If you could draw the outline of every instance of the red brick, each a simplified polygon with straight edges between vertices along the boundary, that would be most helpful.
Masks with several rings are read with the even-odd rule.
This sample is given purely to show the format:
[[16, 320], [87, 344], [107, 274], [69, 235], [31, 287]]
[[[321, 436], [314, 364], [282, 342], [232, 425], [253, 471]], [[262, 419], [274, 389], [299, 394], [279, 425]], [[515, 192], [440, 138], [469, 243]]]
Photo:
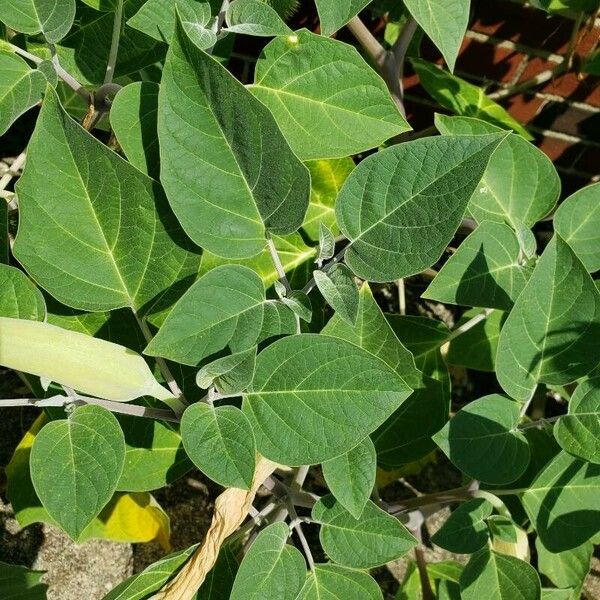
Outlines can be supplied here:
[[544, 137], [538, 147], [548, 156], [553, 163], [566, 167], [571, 167], [576, 159], [578, 154], [574, 155], [574, 151], [577, 152], [576, 144], [552, 137], [548, 137]]
[[555, 95], [574, 101], [592, 105], [590, 106], [600, 107], [600, 81], [597, 77], [582, 75], [576, 73], [570, 72], [553, 79], [541, 89], [542, 92]]
[[471, 39], [466, 39], [458, 59], [456, 69], [461, 72], [465, 72], [485, 80], [491, 80], [499, 82], [508, 82], [513, 79], [524, 56], [520, 53], [488, 44], [478, 42]]
[[533, 121], [539, 114], [547, 102], [547, 101], [533, 95], [527, 95], [522, 94], [511, 97], [503, 103], [511, 115], [523, 124], [527, 124]]
[[477, 17], [472, 27], [473, 30], [502, 39], [509, 40], [531, 47], [542, 48], [549, 52], [560, 53], [567, 49], [573, 21], [557, 16], [548, 18], [544, 12], [530, 7], [524, 7], [508, 1], [495, 1], [483, 0], [476, 6], [476, 13]]
[[520, 84], [521, 83], [546, 71], [555, 68], [558, 64], [538, 57], [531, 57], [528, 62], [526, 67], [523, 72], [519, 80]]

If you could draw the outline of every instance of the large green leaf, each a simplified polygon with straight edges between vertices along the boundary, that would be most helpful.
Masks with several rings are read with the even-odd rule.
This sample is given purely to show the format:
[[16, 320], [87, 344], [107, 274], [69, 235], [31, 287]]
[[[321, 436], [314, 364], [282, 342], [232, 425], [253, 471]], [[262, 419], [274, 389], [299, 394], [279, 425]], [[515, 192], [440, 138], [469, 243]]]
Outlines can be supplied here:
[[151, 82], [135, 82], [122, 88], [115, 97], [111, 106], [110, 115], [110, 122], [118, 142], [130, 163], [146, 174], [158, 180], [160, 163], [157, 130], [157, 121], [159, 85]]
[[44, 299], [40, 291], [27, 277], [23, 272], [16, 268], [8, 265], [0, 264], [0, 316], [14, 318], [40, 321], [44, 321], [46, 316], [46, 308]]
[[509, 310], [525, 286], [531, 270], [521, 265], [520, 246], [516, 235], [508, 226], [484, 220], [461, 244], [456, 251], [444, 265], [422, 296], [442, 302], [469, 306], [495, 308], [502, 310]]
[[45, 572], [41, 571], [34, 571], [22, 566], [0, 562], [0, 597], [4, 600], [45, 600], [48, 586], [40, 581]]
[[572, 382], [591, 371], [600, 361], [596, 350], [600, 326], [600, 293], [583, 265], [570, 248], [559, 236], [555, 235], [543, 253], [528, 283], [512, 309], [501, 332], [496, 359], [497, 377], [504, 390], [513, 397], [520, 400], [528, 399], [539, 382], [560, 385]]
[[159, 94], [158, 128], [161, 152], [161, 179], [173, 208], [184, 228], [193, 240], [215, 254], [228, 258], [243, 258], [258, 254], [266, 245], [265, 232], [281, 235], [292, 233], [301, 226], [308, 205], [310, 178], [307, 170], [292, 152], [267, 108], [255, 98], [218, 62], [198, 48], [179, 25], [167, 56]]
[[589, 272], [594, 272], [600, 270], [600, 183], [596, 183], [580, 190], [569, 197], [561, 204], [554, 217], [555, 230], [571, 247], [583, 263]]
[[75, 17], [75, 0], [3, 0], [0, 10], [0, 19], [10, 28], [22, 33], [31, 34], [42, 33], [49, 43], [55, 43], [59, 41], [69, 32]]
[[382, 360], [394, 370], [412, 388], [422, 387], [421, 376], [415, 365], [415, 361], [409, 350], [399, 341], [390, 325], [387, 321], [373, 296], [368, 283], [363, 283], [359, 293], [358, 315], [353, 325], [339, 315], [334, 315], [323, 329], [322, 333], [343, 339], [356, 345]]
[[[521, 136], [511, 134], [500, 144], [491, 157], [480, 184], [472, 195], [468, 210], [478, 222], [489, 220], [501, 223], [506, 222], [518, 231], [522, 225], [530, 227], [551, 212], [559, 197], [561, 185], [557, 171], [550, 159], [540, 150]], [[486, 134], [501, 131], [499, 127], [482, 120], [469, 117], [451, 117], [436, 115], [436, 126], [442, 135], [469, 135]]]
[[230, 5], [226, 14], [227, 30], [232, 32], [258, 36], [272, 37], [274, 36], [292, 34], [292, 30], [288, 27], [276, 11], [267, 3], [262, 0], [237, 0]]
[[591, 542], [587, 542], [576, 548], [557, 553], [549, 552], [538, 537], [535, 544], [538, 560], [538, 570], [543, 574], [555, 585], [560, 588], [573, 588], [573, 599], [578, 598], [585, 579], [589, 573], [594, 547]]
[[376, 476], [377, 456], [372, 440], [368, 437], [347, 453], [323, 463], [322, 470], [327, 485], [338, 502], [356, 519], [360, 518], [364, 508], [374, 488]]
[[203, 473], [216, 482], [226, 487], [233, 487], [250, 490], [254, 473], [256, 449], [251, 427], [244, 413], [234, 406], [221, 406], [216, 408], [204, 403], [198, 402], [187, 408], [181, 421], [181, 432], [185, 448], [189, 457]]
[[493, 513], [493, 507], [488, 501], [482, 498], [476, 498], [460, 505], [454, 510], [443, 525], [431, 538], [432, 543], [452, 552], [471, 554], [486, 546], [490, 538], [487, 525], [485, 521]]
[[48, 82], [47, 78], [41, 70], [32, 68], [21, 58], [12, 52], [0, 48], [0, 135], [4, 134], [19, 116], [40, 102]]
[[316, 4], [319, 16], [321, 33], [325, 36], [330, 36], [345, 25], [363, 9], [369, 4], [371, 0], [316, 0]]
[[544, 546], [551, 552], [559, 552], [575, 548], [588, 541], [600, 531], [600, 509], [598, 502], [600, 491], [600, 466], [582, 461], [571, 456], [564, 451], [552, 459], [524, 493], [522, 497], [524, 507]]
[[286, 465], [316, 464], [338, 456], [350, 450], [383, 422], [410, 394], [411, 390], [395, 371], [381, 360], [355, 345], [338, 338], [314, 334], [303, 334], [280, 339], [261, 352], [258, 356], [254, 381], [244, 397], [243, 410], [251, 421], [259, 452], [274, 461]]
[[471, 402], [461, 409], [433, 438], [448, 457], [459, 469], [470, 477], [491, 484], [503, 484], [516, 480], [526, 469], [530, 456], [528, 445], [524, 435], [516, 429], [520, 419], [520, 404], [497, 394], [492, 394]]
[[309, 574], [301, 591], [296, 600], [354, 600], [383, 600], [383, 595], [381, 589], [373, 578], [368, 573], [332, 564], [317, 564]]
[[256, 65], [255, 83], [250, 89], [272, 112], [294, 152], [303, 160], [345, 157], [374, 147], [410, 128], [395, 106], [383, 81], [367, 64], [354, 47], [302, 30], [293, 35], [274, 39], [264, 50]]
[[111, 590], [102, 600], [142, 600], [148, 597], [152, 592], [157, 591], [168, 581], [196, 550], [197, 546], [193, 546], [184, 550], [169, 555], [152, 564], [146, 568], [140, 573], [134, 575]]
[[336, 203], [336, 218], [341, 231], [351, 242], [345, 254], [345, 261], [360, 278], [382, 282], [394, 280], [419, 273], [431, 266], [438, 260], [453, 237], [464, 215], [469, 199], [482, 176], [490, 156], [507, 134], [448, 137], [431, 137], [397, 145], [377, 153], [363, 160], [346, 180]]
[[37, 435], [32, 448], [30, 462], [32, 480], [37, 494], [51, 517], [75, 540], [80, 536], [86, 527], [110, 499], [115, 490], [123, 468], [125, 453], [125, 446], [123, 434], [115, 417], [107, 410], [97, 406], [87, 405], [77, 409], [65, 420], [56, 420], [46, 425]]
[[491, 600], [540, 600], [541, 594], [541, 584], [538, 575], [533, 567], [520, 559], [484, 549], [472, 556], [460, 577], [461, 600], [480, 600], [484, 598]]
[[412, 58], [411, 61], [419, 77], [420, 83], [431, 96], [443, 107], [460, 116], [475, 117], [493, 124], [504, 129], [512, 129], [521, 135], [527, 140], [532, 140], [531, 136], [523, 126], [516, 120], [501, 106], [486, 96], [482, 88], [472, 84], [448, 72], [429, 62], [419, 58]]
[[470, 9], [470, 0], [454, 0], [450, 2], [446, 0], [405, 0], [405, 5], [417, 22], [441, 52], [450, 70], [453, 71], [459, 50], [467, 29]]
[[580, 383], [569, 401], [568, 414], [561, 417], [555, 426], [554, 433], [556, 439], [563, 449], [573, 455], [595, 463], [600, 463], [600, 375], [588, 379]]
[[261, 532], [250, 547], [241, 564], [236, 577], [230, 598], [236, 600], [295, 600], [304, 582], [306, 574], [306, 564], [304, 558], [298, 549], [287, 543], [290, 533], [289, 527], [282, 521], [269, 526]]
[[372, 501], [368, 501], [359, 519], [357, 519], [344, 509], [342, 505], [331, 495], [320, 499], [312, 509], [312, 518], [321, 524], [320, 539], [324, 551], [335, 562], [347, 567], [366, 569], [381, 565], [396, 559], [405, 554], [418, 543], [400, 521], [376, 506]]
[[185, 453], [180, 435], [171, 425], [155, 420], [119, 415], [118, 419], [124, 434], [126, 447], [124, 467], [117, 486], [118, 491], [135, 492], [143, 492], [159, 489], [176, 480], [192, 468], [192, 464]]
[[[271, 325], [273, 305], [278, 303], [273, 300], [266, 301], [264, 284], [259, 276], [252, 270], [245, 266], [229, 264], [214, 268], [199, 279], [183, 296], [168, 315], [157, 334], [146, 348], [145, 353], [154, 356], [161, 356], [188, 365], [197, 365], [205, 358], [229, 346], [234, 353], [254, 347], [260, 341], [263, 330]], [[269, 335], [281, 333], [276, 330]]]
[[176, 9], [184, 29], [199, 47], [206, 49], [214, 46], [217, 40], [215, 33], [210, 29], [209, 24], [211, 17], [211, 8], [210, 3], [196, 0], [147, 0], [135, 15], [126, 22], [129, 26], [142, 32], [159, 41], [170, 43], [174, 35], [176, 23]]
[[48, 91], [35, 131], [28, 147], [28, 158], [24, 173], [17, 185], [20, 210], [19, 228], [13, 253], [36, 281], [64, 304], [79, 309], [98, 311], [128, 306], [147, 314], [173, 302], [178, 287], [197, 272], [199, 258], [180, 231], [157, 184], [119, 157], [68, 117], [53, 91]]
[[320, 224], [322, 224], [329, 228], [333, 234], [339, 233], [335, 217], [335, 201], [343, 184], [355, 166], [353, 160], [349, 158], [310, 161], [306, 163], [311, 175], [311, 191], [309, 207], [303, 224], [303, 228], [312, 241], [319, 241]]

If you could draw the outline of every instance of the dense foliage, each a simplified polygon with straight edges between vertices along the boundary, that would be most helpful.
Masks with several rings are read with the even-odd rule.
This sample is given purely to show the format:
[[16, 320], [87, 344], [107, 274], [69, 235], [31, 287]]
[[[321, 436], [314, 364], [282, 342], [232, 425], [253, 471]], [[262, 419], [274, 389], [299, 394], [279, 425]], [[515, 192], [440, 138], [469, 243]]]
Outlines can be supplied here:
[[[0, 186], [0, 364], [21, 374], [33, 397], [1, 400], [0, 407], [31, 405], [43, 409], [6, 467], [8, 495], [19, 523], [52, 522], [78, 541], [96, 537], [127, 542], [168, 541], [168, 517], [150, 494], [196, 468], [226, 489], [216, 501], [212, 528], [198, 546], [166, 557], [110, 592], [104, 600], [177, 599], [377, 600], [384, 593], [369, 571], [407, 554], [415, 556], [397, 598], [530, 600], [578, 598], [600, 533], [600, 297], [600, 183], [561, 199], [561, 181], [551, 161], [532, 144], [529, 131], [481, 89], [452, 73], [469, 18], [470, 0], [316, 0], [321, 34], [291, 26], [302, 2], [279, 0], [1, 0], [0, 13], [0, 134], [5, 133], [21, 115], [41, 103], [33, 134]], [[413, 497], [378, 491], [436, 459], [446, 457], [463, 476], [462, 487]], [[440, 110], [433, 129], [415, 133], [405, 116], [401, 75], [408, 60]], [[258, 58], [253, 83], [244, 86], [227, 67], [235, 36], [271, 37]], [[449, 306], [460, 321], [452, 330], [438, 320], [405, 314], [405, 287], [428, 280], [422, 298]], [[0, 597], [44, 598], [39, 573], [0, 563]], [[485, 393], [452, 404], [450, 367], [488, 373]], [[595, 0], [535, 0], [538, 9], [572, 16], [576, 30], [598, 6]], [[363, 10], [387, 16], [386, 42], [379, 42], [357, 15]], [[423, 562], [423, 542], [466, 556], [466, 561]], [[431, 538], [423, 538], [429, 517], [448, 504], [455, 509]], [[425, 36], [438, 48], [446, 68], [422, 59], [420, 49]], [[346, 25], [359, 43], [350, 46], [334, 37]], [[571, 69], [572, 46], [559, 69]]]

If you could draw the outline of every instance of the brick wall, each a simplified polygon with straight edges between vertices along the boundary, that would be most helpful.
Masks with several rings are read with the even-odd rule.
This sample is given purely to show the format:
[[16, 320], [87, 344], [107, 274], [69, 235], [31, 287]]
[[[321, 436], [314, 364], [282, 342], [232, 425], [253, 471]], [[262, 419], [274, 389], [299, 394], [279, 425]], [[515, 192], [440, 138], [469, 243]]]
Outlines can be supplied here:
[[[560, 63], [569, 45], [573, 29], [573, 20], [560, 16], [550, 17], [519, 0], [474, 0], [471, 23], [456, 66], [456, 74], [491, 91], [518, 84], [547, 71]], [[560, 173], [563, 184], [563, 197], [591, 181], [600, 179], [600, 78], [567, 73], [550, 80], [530, 92], [518, 94], [499, 101], [513, 116], [525, 124], [536, 138], [535, 142], [553, 161]], [[415, 129], [431, 125], [434, 106], [419, 85], [417, 76], [409, 73], [405, 79], [406, 105], [409, 119]], [[576, 42], [575, 64], [595, 48], [600, 37], [600, 19], [596, 19], [590, 26], [582, 26]], [[439, 54], [426, 44], [424, 48], [425, 57], [435, 60]]]

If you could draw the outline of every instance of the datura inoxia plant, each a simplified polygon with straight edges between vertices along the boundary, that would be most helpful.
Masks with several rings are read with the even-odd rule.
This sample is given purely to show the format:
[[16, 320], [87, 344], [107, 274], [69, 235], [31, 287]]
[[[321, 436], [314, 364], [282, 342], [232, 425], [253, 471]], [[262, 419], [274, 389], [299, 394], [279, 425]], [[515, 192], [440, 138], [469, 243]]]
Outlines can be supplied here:
[[[600, 290], [600, 183], [564, 197], [554, 164], [533, 144], [530, 132], [498, 103], [516, 90], [486, 92], [453, 73], [470, 15], [470, 0], [316, 0], [315, 4], [280, 0], [1, 0], [0, 13], [0, 135], [24, 120], [33, 123], [18, 155], [0, 181], [0, 366], [17, 372], [31, 393], [0, 400], [1, 409], [30, 406], [38, 416], [6, 466], [6, 495], [20, 524], [51, 522], [78, 543], [95, 537], [131, 543], [160, 540], [166, 557], [111, 590], [104, 599], [375, 600], [384, 598], [379, 567], [404, 556], [407, 569], [396, 599], [530, 600], [580, 598], [600, 525]], [[225, 489], [215, 499], [211, 527], [197, 545], [169, 555], [169, 518], [151, 494], [194, 469]], [[415, 133], [407, 120], [400, 76], [411, 68], [440, 110], [430, 128]], [[0, 562], [0, 598], [45, 598], [41, 573]], [[535, 1], [536, 9], [568, 15], [577, 34], [598, 8], [598, 1]], [[262, 49], [250, 71], [230, 59], [235, 44], [257, 35]], [[423, 470], [450, 473], [425, 494], [404, 479]], [[371, 14], [388, 22], [384, 39], [379, 40], [365, 24]], [[452, 552], [449, 561], [425, 560], [426, 546]], [[421, 58], [424, 41], [439, 53], [435, 64]], [[557, 71], [573, 69], [572, 44]], [[466, 374], [479, 385], [461, 385]]]

